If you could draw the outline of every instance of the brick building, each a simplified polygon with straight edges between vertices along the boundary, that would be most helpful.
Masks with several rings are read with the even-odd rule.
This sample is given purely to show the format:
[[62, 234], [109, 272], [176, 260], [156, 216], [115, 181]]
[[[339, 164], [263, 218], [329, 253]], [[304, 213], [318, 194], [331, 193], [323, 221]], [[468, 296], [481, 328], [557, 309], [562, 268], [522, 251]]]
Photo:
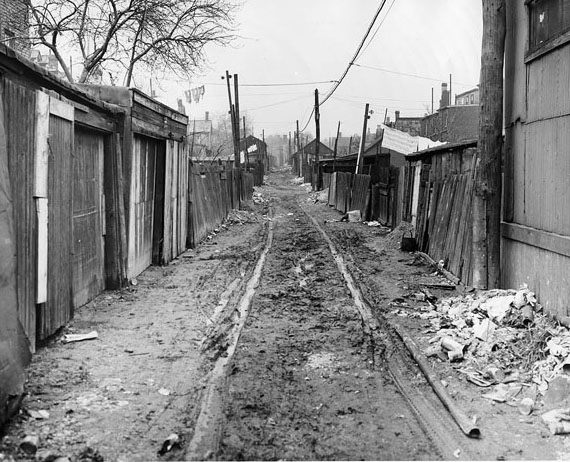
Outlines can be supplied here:
[[465, 105], [474, 104], [479, 105], [479, 87], [473, 89], [457, 95], [455, 97], [455, 105]]
[[30, 42], [28, 41], [29, 33], [29, 15], [27, 6], [24, 0], [0, 0], [0, 41], [6, 45], [14, 49], [24, 55], [29, 57], [30, 51]]
[[421, 132], [421, 125], [422, 117], [401, 117], [398, 109], [395, 113], [395, 121], [392, 127], [398, 130], [409, 134], [413, 136], [419, 136]]
[[425, 116], [421, 121], [421, 127], [420, 136], [427, 137], [434, 141], [451, 142], [456, 142], [476, 139], [478, 136], [479, 112], [479, 104], [473, 104], [449, 105], [450, 95], [447, 89], [447, 83], [442, 84], [442, 96], [440, 102], [440, 107], [435, 113]]

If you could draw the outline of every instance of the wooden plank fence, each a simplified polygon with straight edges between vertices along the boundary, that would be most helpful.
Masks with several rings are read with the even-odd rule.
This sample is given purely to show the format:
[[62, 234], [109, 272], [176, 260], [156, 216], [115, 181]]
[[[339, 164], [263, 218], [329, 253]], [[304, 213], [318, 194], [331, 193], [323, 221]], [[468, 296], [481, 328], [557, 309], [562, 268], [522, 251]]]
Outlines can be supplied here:
[[194, 247], [212, 231], [220, 225], [232, 209], [238, 208], [240, 203], [251, 199], [255, 181], [253, 173], [244, 172], [240, 169], [233, 168], [231, 163], [214, 163], [212, 164], [191, 164], [189, 168], [189, 190], [188, 229], [188, 247]]
[[335, 172], [330, 175], [329, 194], [329, 198], [328, 203], [342, 213], [346, 213], [352, 210], [360, 210], [363, 219], [367, 218], [370, 199], [370, 175], [356, 175], [345, 172]]
[[[473, 183], [471, 166], [474, 149], [459, 148], [458, 152], [447, 152], [434, 154], [431, 163], [422, 162], [414, 166], [406, 167], [410, 170], [404, 172], [406, 192], [404, 194], [406, 201], [404, 207], [409, 218], [412, 212], [411, 202], [415, 181], [420, 181], [417, 195], [416, 234], [418, 249], [426, 253], [436, 261], [443, 261], [446, 269], [458, 277], [465, 284], [470, 285], [472, 281], [471, 256], [472, 238], [472, 209]], [[415, 174], [415, 169], [420, 169], [419, 176]]]

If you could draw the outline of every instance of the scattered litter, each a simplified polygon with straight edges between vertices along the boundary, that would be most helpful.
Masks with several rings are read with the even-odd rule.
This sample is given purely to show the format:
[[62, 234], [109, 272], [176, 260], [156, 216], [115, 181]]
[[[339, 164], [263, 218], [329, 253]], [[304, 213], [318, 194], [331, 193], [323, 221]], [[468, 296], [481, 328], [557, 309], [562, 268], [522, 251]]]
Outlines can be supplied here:
[[508, 385], [503, 384], [499, 384], [492, 390], [494, 391], [481, 395], [485, 398], [494, 401], [502, 403], [506, 402], [508, 397], [509, 389]]
[[350, 211], [347, 213], [349, 222], [360, 222], [361, 220], [361, 214], [360, 210], [352, 210], [354, 211]]
[[158, 452], [159, 455], [163, 455], [171, 450], [176, 447], [180, 447], [180, 438], [178, 434], [174, 433], [172, 433], [167, 437], [163, 443], [161, 448]]
[[20, 448], [25, 452], [29, 454], [35, 454], [38, 448], [39, 444], [39, 437], [36, 435], [27, 435], [21, 442], [20, 444]]
[[483, 373], [483, 376], [485, 379], [492, 380], [499, 383], [503, 382], [505, 378], [505, 375], [503, 371], [499, 368], [495, 366], [491, 365], [486, 367]]
[[532, 413], [535, 403], [533, 399], [528, 397], [522, 398], [518, 405], [519, 412], [523, 415], [529, 415]]
[[507, 296], [500, 296], [492, 298], [481, 304], [481, 309], [485, 310], [491, 320], [495, 321], [500, 323], [511, 310], [511, 305], [514, 300], [514, 296], [509, 295]]
[[165, 388], [160, 388], [158, 391], [158, 393], [164, 396], [169, 396], [171, 394], [170, 390], [169, 390]]
[[130, 282], [132, 286], [137, 286], [138, 284], [138, 280], [136, 278], [132, 278]]
[[549, 411], [542, 415], [542, 420], [548, 427], [550, 431], [553, 435], [557, 435], [566, 434], [570, 433], [570, 409], [555, 409], [550, 411]]
[[90, 340], [97, 339], [98, 335], [97, 331], [91, 331], [91, 332], [84, 334], [65, 334], [62, 340], [63, 343], [79, 342], [80, 341]]
[[458, 458], [460, 457], [461, 451], [462, 450], [458, 449], [456, 450], [455, 450], [453, 454], [455, 458], [459, 459]]
[[27, 410], [28, 415], [33, 418], [38, 420], [49, 419], [50, 415], [48, 411], [46, 410]]

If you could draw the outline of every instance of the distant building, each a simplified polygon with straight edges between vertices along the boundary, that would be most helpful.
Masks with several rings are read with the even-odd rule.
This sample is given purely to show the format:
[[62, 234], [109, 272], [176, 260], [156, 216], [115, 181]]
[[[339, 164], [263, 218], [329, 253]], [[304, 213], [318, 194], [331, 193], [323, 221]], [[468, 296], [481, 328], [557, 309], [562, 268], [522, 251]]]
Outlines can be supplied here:
[[[351, 150], [350, 146], [352, 140], [353, 142], [353, 150], [354, 148], [354, 142], [353, 137], [342, 136], [342, 133], [339, 134], [337, 145], [337, 157], [342, 157], [351, 154]], [[329, 148], [334, 150], [334, 148], [336, 137], [330, 137], [328, 142]]]
[[[475, 104], [449, 105], [450, 96], [447, 87], [447, 83], [442, 83], [442, 96], [440, 100], [440, 107], [437, 112], [424, 117], [421, 121], [421, 125], [420, 136], [429, 138], [434, 141], [451, 142], [456, 142], [476, 139], [478, 136], [479, 114], [479, 105]], [[475, 94], [468, 91], [469, 95], [473, 94], [475, 99]]]
[[30, 54], [29, 29], [29, 13], [27, 5], [24, 0], [0, 0], [0, 41], [28, 58]]
[[254, 164], [257, 162], [262, 162], [268, 169], [267, 161], [268, 163], [267, 154], [267, 144], [262, 140], [252, 135], [248, 135], [244, 139], [240, 140], [240, 160], [248, 164]]
[[455, 96], [455, 105], [474, 105], [472, 104], [479, 105], [479, 89], [478, 87], [460, 94]]
[[409, 134], [413, 136], [419, 136], [421, 132], [421, 125], [422, 117], [401, 117], [398, 109], [395, 113], [395, 121], [393, 125], [395, 129]]

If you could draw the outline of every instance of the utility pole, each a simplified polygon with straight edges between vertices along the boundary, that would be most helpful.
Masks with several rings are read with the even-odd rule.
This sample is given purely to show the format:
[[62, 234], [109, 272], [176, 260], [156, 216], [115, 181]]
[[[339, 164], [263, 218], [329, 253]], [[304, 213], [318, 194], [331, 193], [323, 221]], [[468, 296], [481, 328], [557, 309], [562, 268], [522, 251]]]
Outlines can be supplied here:
[[319, 160], [320, 148], [320, 121], [319, 102], [319, 98], [318, 89], [315, 89], [315, 118], [316, 132], [315, 155], [315, 163], [316, 175], [315, 190], [320, 190], [322, 185], [320, 174]]
[[334, 145], [333, 158], [333, 172], [335, 171], [336, 165], [337, 150], [338, 146], [338, 141], [340, 133], [341, 122], [339, 121], [338, 123], [337, 132]]
[[268, 156], [267, 147], [265, 143], [265, 140], [264, 129], [262, 129], [262, 139], [265, 151], [265, 158], [264, 160], [266, 164], [266, 168], [269, 169], [269, 160]]
[[369, 103], [366, 103], [364, 116], [362, 136], [360, 142], [356, 168], [355, 174], [361, 174], [363, 169], [363, 158], [366, 138], [367, 124], [369, 117]]
[[[238, 79], [238, 74], [234, 74], [234, 85], [235, 107], [235, 127], [236, 143], [238, 151], [238, 157], [241, 157], [239, 152], [240, 148], [240, 130], [239, 123], [240, 119], [239, 106], [239, 95], [238, 86], [239, 88]], [[245, 139], [245, 132], [244, 137]]]
[[297, 149], [298, 159], [299, 176], [302, 176], [301, 153], [299, 137], [299, 122], [300, 121], [296, 120], [296, 137]]
[[450, 74], [449, 79], [449, 106], [453, 105], [452, 100], [452, 74]]
[[431, 114], [435, 113], [434, 112], [434, 89], [432, 86], [431, 93]]
[[492, 289], [500, 286], [500, 253], [501, 235], [500, 231], [501, 213], [501, 193], [502, 189], [501, 166], [503, 110], [503, 72], [506, 26], [506, 0], [483, 0], [483, 27], [480, 84], [480, 110], [478, 148], [474, 174], [473, 217], [473, 240], [472, 244], [473, 286], [482, 289]]
[[[240, 163], [239, 147], [236, 143], [235, 121], [235, 117], [234, 106], [232, 102], [230, 80], [231, 76], [227, 70], [226, 71], [225, 79], [227, 83], [227, 87], [230, 112], [232, 129], [232, 136], [234, 151], [234, 160], [236, 167], [239, 167]], [[224, 77], [221, 78], [224, 79]]]
[[247, 138], [246, 129], [246, 119], [244, 115], [243, 118], [243, 128], [244, 134], [243, 132], [244, 138], [243, 136], [244, 144], [244, 153], [246, 161], [246, 170], [249, 163], [249, 156], [248, 147], [246, 144], [246, 136]]
[[289, 131], [288, 142], [288, 162], [292, 161], [291, 160], [292, 150], [292, 144], [291, 146], [292, 140], [291, 135], [291, 131]]

